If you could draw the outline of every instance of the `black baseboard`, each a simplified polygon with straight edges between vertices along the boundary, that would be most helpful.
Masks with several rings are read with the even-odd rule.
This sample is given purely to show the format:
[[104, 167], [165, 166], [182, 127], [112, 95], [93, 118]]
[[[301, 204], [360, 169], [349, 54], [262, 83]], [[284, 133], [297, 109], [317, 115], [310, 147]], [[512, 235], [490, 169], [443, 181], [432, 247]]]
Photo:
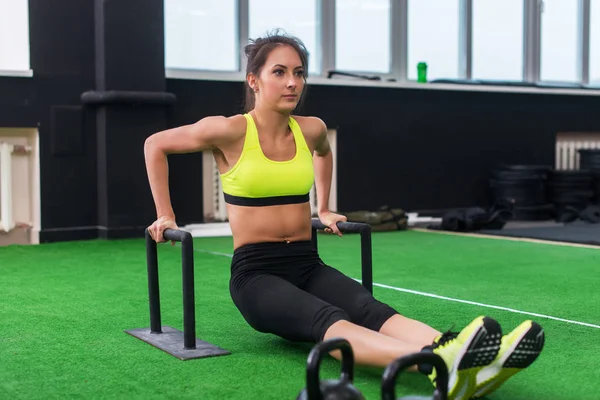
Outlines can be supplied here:
[[46, 243], [83, 240], [104, 239], [109, 240], [114, 239], [145, 238], [145, 230], [148, 226], [110, 228], [103, 226], [86, 226], [84, 227], [73, 227], [46, 229], [40, 231], [39, 239], [40, 243]]
[[98, 232], [98, 238], [103, 239], [118, 239], [141, 238], [145, 238], [145, 229], [148, 227], [147, 226], [129, 227], [111, 227], [99, 226], [97, 230]]
[[434, 210], [416, 210], [408, 211], [406, 212], [416, 213], [421, 217], [427, 217], [440, 218], [445, 214], [450, 211], [455, 209], [436, 209]]
[[83, 227], [70, 227], [62, 228], [42, 229], [39, 234], [39, 243], [47, 243], [69, 241], [86, 240], [90, 240], [98, 238], [98, 226], [85, 226]]

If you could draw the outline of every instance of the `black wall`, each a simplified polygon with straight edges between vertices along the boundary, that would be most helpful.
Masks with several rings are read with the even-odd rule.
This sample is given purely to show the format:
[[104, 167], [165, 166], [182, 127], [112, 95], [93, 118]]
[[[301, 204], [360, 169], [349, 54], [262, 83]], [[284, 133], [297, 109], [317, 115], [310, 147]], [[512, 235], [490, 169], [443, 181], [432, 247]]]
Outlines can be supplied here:
[[[315, 85], [310, 87], [305, 104], [298, 114], [320, 116], [330, 128], [337, 129], [338, 153], [338, 208], [342, 211], [379, 208], [382, 204], [418, 211], [438, 211], [449, 208], [488, 204], [487, 186], [490, 171], [501, 164], [535, 164], [554, 165], [556, 132], [600, 131], [600, 96], [586, 96], [385, 88]], [[170, 125], [184, 124], [214, 113], [230, 114], [242, 112], [243, 84], [234, 82], [220, 82], [168, 80], [168, 90], [178, 96], [179, 101], [169, 118]]]
[[[99, 22], [98, 7], [101, 2], [114, 7], [125, 3], [112, 0], [74, 2], [66, 0], [30, 0], [30, 30], [32, 78], [0, 77], [0, 127], [35, 127], [39, 128], [41, 149], [42, 241], [139, 235], [144, 225], [152, 223], [154, 210], [143, 166], [142, 147], [144, 138], [158, 130], [194, 122], [204, 116], [216, 114], [230, 115], [242, 111], [243, 83], [165, 79], [155, 64], [162, 60], [162, 27], [158, 21], [163, 12], [158, 0], [145, 2], [146, 7], [107, 8]], [[487, 180], [491, 169], [500, 164], [553, 164], [556, 132], [600, 131], [600, 96], [579, 96], [314, 85], [310, 87], [307, 101], [299, 114], [318, 116], [338, 132], [338, 208], [342, 211], [376, 208], [384, 204], [417, 211], [487, 204]], [[201, 154], [174, 156], [170, 158], [171, 196], [180, 224], [203, 221]], [[128, 105], [102, 112], [81, 102], [83, 92], [108, 89], [129, 90], [163, 90], [176, 96], [177, 102], [169, 107], [156, 109]], [[131, 62], [122, 66], [122, 73], [116, 66], [123, 57]], [[98, 124], [99, 116], [111, 115], [106, 124]], [[103, 32], [103, 41], [95, 36], [96, 29]], [[127, 138], [124, 126], [135, 131]], [[123, 125], [114, 119], [125, 114]], [[157, 49], [154, 55], [147, 53], [152, 47]]]
[[[85, 121], [79, 98], [82, 92], [94, 87], [94, 2], [78, 2], [33, 0], [29, 2], [30, 26], [30, 57], [35, 76], [31, 78], [0, 78], [0, 127], [38, 127], [40, 136], [41, 190], [41, 210], [42, 240], [49, 238], [56, 239], [77, 237], [80, 233], [87, 237], [96, 235], [96, 223], [95, 138], [84, 135]], [[70, 129], [62, 129], [65, 123]]]

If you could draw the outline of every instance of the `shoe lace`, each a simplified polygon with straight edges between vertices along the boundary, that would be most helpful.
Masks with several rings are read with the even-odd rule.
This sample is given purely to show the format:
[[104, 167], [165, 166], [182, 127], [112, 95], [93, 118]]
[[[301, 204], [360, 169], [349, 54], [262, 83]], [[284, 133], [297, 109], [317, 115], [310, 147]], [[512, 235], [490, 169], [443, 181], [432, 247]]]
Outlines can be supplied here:
[[433, 348], [435, 348], [443, 346], [447, 343], [453, 340], [458, 336], [459, 332], [457, 332], [453, 331], [454, 327], [454, 326], [451, 328], [443, 333], [439, 340], [434, 343]]

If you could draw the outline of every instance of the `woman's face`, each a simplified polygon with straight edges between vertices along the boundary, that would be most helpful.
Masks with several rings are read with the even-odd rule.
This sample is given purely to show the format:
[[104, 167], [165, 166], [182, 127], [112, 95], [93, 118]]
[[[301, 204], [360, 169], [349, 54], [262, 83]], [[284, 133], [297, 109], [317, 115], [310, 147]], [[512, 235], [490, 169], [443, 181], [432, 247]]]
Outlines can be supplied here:
[[279, 111], [290, 112], [296, 108], [305, 84], [304, 78], [305, 72], [300, 57], [293, 47], [285, 45], [281, 45], [274, 48], [268, 56], [262, 69], [258, 79], [248, 83], [254, 88], [256, 97], [256, 105], [261, 107], [265, 106]]

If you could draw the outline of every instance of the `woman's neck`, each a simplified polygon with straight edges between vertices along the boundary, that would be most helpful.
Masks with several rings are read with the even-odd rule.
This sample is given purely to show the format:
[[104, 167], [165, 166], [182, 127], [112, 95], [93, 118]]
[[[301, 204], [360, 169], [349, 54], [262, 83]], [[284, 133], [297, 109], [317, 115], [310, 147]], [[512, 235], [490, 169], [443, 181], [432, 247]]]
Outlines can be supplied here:
[[250, 112], [254, 119], [258, 129], [262, 135], [277, 136], [281, 136], [287, 134], [289, 131], [289, 121], [290, 113], [282, 113], [274, 110], [258, 108], [258, 107]]

